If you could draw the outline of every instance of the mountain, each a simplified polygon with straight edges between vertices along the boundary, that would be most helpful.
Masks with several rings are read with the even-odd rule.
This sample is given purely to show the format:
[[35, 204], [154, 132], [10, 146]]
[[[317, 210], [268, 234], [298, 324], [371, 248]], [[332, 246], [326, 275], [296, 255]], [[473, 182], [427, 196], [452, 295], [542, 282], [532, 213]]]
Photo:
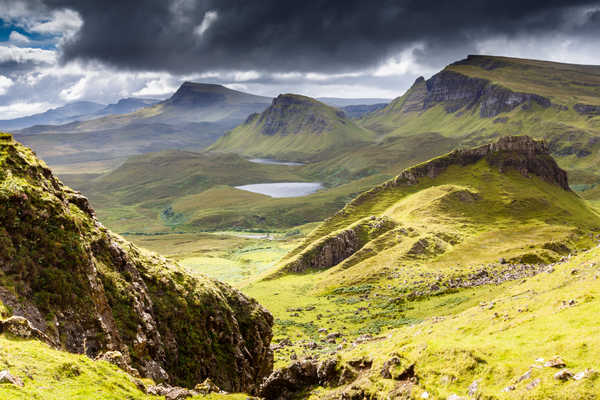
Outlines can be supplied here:
[[156, 99], [138, 98], [123, 98], [116, 103], [108, 105], [102, 109], [85, 118], [86, 119], [90, 119], [94, 116], [114, 115], [125, 114], [133, 112], [144, 107], [151, 106], [161, 101]]
[[9, 120], [0, 120], [0, 129], [7, 131], [17, 130], [37, 125], [52, 125], [70, 123], [82, 117], [99, 112], [107, 107], [102, 104], [86, 101], [76, 101], [57, 108], [51, 109], [46, 112]]
[[352, 105], [341, 107], [341, 109], [348, 117], [353, 118], [359, 118], [365, 116], [365, 115], [382, 109], [386, 107], [388, 103], [375, 103], [377, 104], [367, 105], [362, 104], [356, 105]]
[[211, 144], [226, 131], [231, 129], [246, 119], [249, 114], [264, 110], [272, 99], [247, 94], [216, 85], [185, 82], [172, 97], [155, 105], [144, 107], [128, 114], [108, 115], [98, 118], [56, 126], [35, 126], [14, 133], [15, 137], [25, 144], [30, 146], [53, 166], [64, 166], [77, 170], [79, 165], [84, 165], [91, 162], [102, 162], [108, 167], [112, 167], [123, 158], [132, 155], [168, 149], [201, 149]]
[[323, 97], [317, 97], [316, 100], [333, 107], [343, 108], [349, 106], [363, 105], [367, 105], [386, 104], [390, 102], [390, 99], [378, 98], [345, 98]]
[[600, 67], [491, 56], [471, 56], [452, 64], [426, 81], [420, 77], [404, 95], [394, 100], [384, 109], [364, 117], [360, 125], [384, 137], [413, 135], [435, 132], [445, 136], [457, 138], [469, 144], [482, 143], [494, 137], [519, 133], [545, 139], [549, 143], [550, 149], [560, 165], [571, 173], [574, 185], [590, 180], [600, 183], [600, 176], [595, 167], [598, 163], [600, 152]]
[[[272, 354], [270, 348], [272, 315], [256, 302], [227, 285], [204, 277], [194, 277], [162, 257], [134, 246], [105, 228], [97, 219], [86, 198], [63, 185], [31, 150], [14, 141], [7, 133], [0, 137], [0, 308], [2, 312], [1, 331], [8, 335], [40, 339], [54, 348], [107, 360], [117, 359], [123, 369], [134, 375], [191, 387], [209, 377], [227, 391], [252, 391], [272, 367]], [[81, 374], [75, 365], [65, 364], [54, 375], [76, 377]], [[43, 366], [34, 361], [31, 373], [37, 376]], [[26, 384], [27, 390], [36, 390], [32, 374]], [[27, 357], [37, 357], [34, 349]]]
[[[580, 357], [582, 343], [596, 343], [593, 313], [599, 303], [600, 283], [595, 279], [600, 259], [600, 215], [569, 188], [567, 173], [556, 164], [546, 143], [523, 136], [509, 136], [474, 148], [461, 148], [404, 170], [396, 177], [361, 194], [311, 232], [298, 247], [281, 260], [278, 267], [244, 288], [244, 292], [257, 298], [274, 312], [275, 371], [262, 385], [261, 394], [268, 399], [316, 396], [321, 399], [356, 398], [458, 398], [475, 393], [482, 398], [584, 398], [598, 391], [598, 384], [587, 369], [597, 368], [592, 355]], [[580, 373], [577, 380], [555, 375], [566, 367], [571, 376]]]
[[232, 152], [244, 155], [279, 159], [293, 161], [304, 161], [324, 159], [335, 153], [340, 153], [357, 146], [367, 143], [373, 137], [370, 132], [357, 126], [340, 110], [326, 105], [312, 98], [294, 94], [282, 94], [273, 100], [271, 104], [264, 112], [250, 115], [244, 123], [222, 137], [208, 150], [220, 152]]

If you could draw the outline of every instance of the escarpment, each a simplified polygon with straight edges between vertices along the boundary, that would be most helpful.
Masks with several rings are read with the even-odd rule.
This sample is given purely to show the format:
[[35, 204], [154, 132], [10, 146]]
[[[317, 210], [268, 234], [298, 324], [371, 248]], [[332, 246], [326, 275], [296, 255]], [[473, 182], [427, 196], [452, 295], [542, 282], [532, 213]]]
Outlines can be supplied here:
[[300, 273], [310, 270], [317, 270], [326, 269], [336, 265], [345, 260], [357, 252], [368, 242], [388, 231], [396, 225], [388, 218], [371, 216], [361, 220], [346, 229], [336, 232], [324, 237], [303, 251], [295, 258], [286, 264], [279, 272], [285, 272]]
[[545, 108], [552, 106], [550, 100], [537, 94], [516, 92], [492, 83], [484, 79], [470, 77], [453, 71], [444, 70], [430, 78], [426, 83], [427, 91], [423, 101], [423, 111], [442, 103], [447, 113], [453, 113], [464, 107], [468, 109], [478, 105], [480, 117], [485, 118], [492, 118], [501, 113], [508, 112], [522, 105], [526, 108], [530, 108], [534, 103]]
[[192, 277], [179, 267], [156, 255], [145, 252], [112, 233], [99, 223], [85, 197], [64, 186], [32, 151], [3, 134], [0, 142], [0, 301], [12, 310], [12, 314], [24, 317], [61, 349], [96, 357], [107, 351], [120, 351], [129, 365], [143, 376], [184, 386], [192, 386], [209, 377], [222, 388], [229, 391], [253, 391], [272, 368], [272, 353], [269, 348], [273, 318], [261, 305], [225, 284], [205, 278]]
[[447, 154], [410, 168], [403, 171], [395, 178], [358, 196], [350, 205], [359, 204], [381, 190], [398, 185], [409, 184], [417, 184], [422, 177], [435, 178], [452, 165], [466, 166], [484, 159], [492, 166], [497, 167], [500, 172], [511, 170], [516, 170], [525, 176], [536, 175], [548, 182], [559, 186], [566, 191], [570, 191], [567, 173], [559, 167], [555, 160], [551, 157], [548, 146], [544, 141], [532, 139], [528, 136], [507, 136], [501, 138], [496, 142], [469, 149], [457, 149]]

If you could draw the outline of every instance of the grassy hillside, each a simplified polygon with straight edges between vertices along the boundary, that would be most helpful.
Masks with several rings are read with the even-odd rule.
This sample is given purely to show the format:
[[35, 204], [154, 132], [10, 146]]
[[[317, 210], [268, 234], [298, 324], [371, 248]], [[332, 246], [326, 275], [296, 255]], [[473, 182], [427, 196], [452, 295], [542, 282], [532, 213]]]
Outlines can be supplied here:
[[[298, 398], [322, 399], [347, 398], [419, 398], [426, 391], [430, 398], [449, 399], [451, 395], [466, 396], [474, 380], [481, 398], [558, 399], [593, 398], [598, 389], [597, 372], [582, 374], [583, 379], [563, 382], [552, 377], [558, 370], [542, 364], [559, 355], [573, 374], [600, 367], [586, 349], [597, 341], [593, 312], [597, 300], [600, 248], [588, 251], [600, 241], [600, 214], [565, 186], [554, 163], [540, 146], [532, 154], [533, 142], [527, 142], [520, 150], [500, 143], [494, 146], [454, 152], [406, 170], [398, 177], [363, 194], [308, 235], [302, 244], [281, 261], [279, 268], [242, 288], [267, 306], [275, 314], [275, 342], [286, 343], [276, 347], [276, 367], [282, 368], [307, 356], [336, 359], [338, 371], [345, 378], [323, 387], [307, 386]], [[299, 268], [300, 259], [316, 261], [311, 266]], [[391, 365], [389, 378], [381, 373]]]
[[434, 132], [463, 141], [468, 145], [481, 143], [498, 136], [516, 134], [525, 134], [547, 140], [559, 164], [574, 175], [573, 184], [579, 184], [578, 177], [582, 175], [592, 176], [595, 182], [600, 182], [600, 176], [595, 167], [600, 161], [600, 88], [600, 67], [575, 65], [540, 61], [487, 56], [469, 56], [468, 58], [450, 65], [429, 80], [418, 79], [408, 92], [392, 102], [385, 109], [362, 118], [360, 125], [384, 137], [413, 135]]
[[[61, 400], [66, 398], [76, 400], [102, 399], [111, 400], [129, 399], [134, 400], [147, 400], [160, 398], [146, 394], [136, 385], [136, 379], [114, 365], [104, 361], [94, 361], [84, 355], [73, 354], [53, 349], [49, 346], [36, 340], [26, 340], [3, 333], [0, 337], [0, 345], [2, 350], [0, 354], [0, 370], [9, 370], [11, 374], [23, 380], [24, 386], [19, 387], [5, 383], [0, 385], [0, 396], [5, 400], [28, 400], [32, 399]], [[189, 399], [220, 400], [242, 400], [247, 399], [249, 395], [235, 394], [226, 395], [216, 394], [204, 396], [199, 395]], [[137, 381], [149, 385], [153, 384], [152, 380], [145, 379]]]
[[351, 148], [369, 141], [373, 137], [370, 132], [357, 126], [339, 110], [308, 97], [291, 94], [285, 94], [277, 97], [269, 108], [260, 114], [251, 115], [246, 122], [227, 134], [211, 147], [210, 150], [222, 152], [231, 152], [249, 156], [258, 156], [283, 160], [306, 161], [323, 160], [334, 154], [339, 154]]

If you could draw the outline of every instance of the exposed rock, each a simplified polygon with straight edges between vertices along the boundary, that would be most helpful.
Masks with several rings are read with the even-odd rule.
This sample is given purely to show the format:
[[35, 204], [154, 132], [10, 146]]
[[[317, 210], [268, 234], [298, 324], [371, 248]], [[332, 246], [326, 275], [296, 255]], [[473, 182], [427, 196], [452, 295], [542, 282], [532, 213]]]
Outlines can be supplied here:
[[493, 84], [488, 80], [470, 77], [453, 71], [444, 70], [430, 78], [426, 83], [427, 93], [423, 102], [423, 109], [428, 109], [442, 103], [447, 113], [453, 113], [464, 107], [468, 109], [479, 105], [481, 118], [491, 118], [505, 112], [509, 112], [522, 105], [527, 109], [534, 103], [542, 107], [547, 108], [551, 106], [550, 99], [535, 94], [515, 92], [509, 89]]
[[554, 379], [560, 380], [562, 381], [566, 381], [572, 378], [573, 378], [573, 374], [567, 369], [562, 369], [562, 370], [554, 374]]
[[595, 116], [600, 115], [600, 106], [596, 105], [591, 105], [579, 103], [578, 103], [573, 106], [574, 110], [580, 114], [584, 115], [588, 115]]
[[337, 360], [333, 359], [326, 360], [319, 363], [315, 360], [304, 359], [306, 360], [297, 361], [284, 368], [274, 371], [262, 384], [259, 391], [260, 395], [268, 400], [285, 400], [291, 398], [295, 393], [315, 385], [326, 385], [336, 382], [338, 376], [337, 367]]
[[163, 384], [161, 384], [154, 386], [148, 386], [146, 389], [146, 393], [151, 395], [158, 396], [164, 396], [166, 400], [182, 400], [191, 397], [196, 396], [198, 393], [192, 390], [180, 387], [175, 387]]
[[365, 237], [372, 239], [388, 231], [394, 227], [394, 223], [387, 217], [378, 217], [373, 216], [363, 219], [354, 224], [347, 229], [321, 239], [312, 246], [306, 249], [293, 260], [285, 265], [281, 271], [297, 273], [313, 269], [326, 269], [338, 264], [348, 258], [361, 249], [367, 241]]
[[109, 351], [100, 354], [96, 358], [96, 360], [106, 361], [113, 364], [117, 366], [123, 370], [136, 377], [140, 377], [139, 371], [131, 367], [121, 352], [117, 351]]
[[43, 332], [33, 326], [26, 318], [19, 316], [13, 316], [0, 322], [0, 332], [4, 333], [8, 333], [14, 336], [24, 338], [38, 339], [48, 344], [55, 346], [56, 342]]
[[194, 388], [194, 390], [200, 394], [205, 395], [207, 395], [211, 393], [220, 393], [221, 389], [209, 378], [207, 378], [203, 383], [197, 384]]
[[474, 397], [477, 393], [479, 389], [479, 380], [476, 380], [471, 383], [468, 388], [468, 394], [470, 397]]
[[563, 361], [561, 357], [556, 356], [556, 357], [548, 361], [544, 364], [545, 367], [558, 368], [564, 368], [566, 365], [564, 361]]
[[23, 381], [18, 377], [17, 376], [13, 376], [8, 370], [2, 370], [4, 371], [0, 371], [0, 384], [8, 383], [16, 386], [23, 387], [24, 385]]
[[[451, 165], [466, 165], [473, 164], [482, 159], [486, 159], [490, 165], [498, 168], [502, 171], [513, 169], [518, 171], [525, 176], [534, 174], [551, 183], [557, 184], [565, 190], [570, 190], [568, 185], [567, 174], [564, 170], [560, 169], [549, 153], [548, 146], [542, 141], [535, 140], [527, 136], [508, 136], [500, 138], [497, 142], [470, 149], [462, 149], [456, 150], [444, 156], [436, 158], [426, 163], [405, 170], [393, 180], [388, 182], [380, 187], [394, 186], [404, 184], [417, 184], [419, 179], [425, 177], [434, 178], [444, 171]], [[365, 195], [361, 195], [354, 201], [358, 201]], [[372, 195], [373, 189], [366, 193]]]
[[16, 283], [14, 295], [6, 288], [0, 286], [0, 299], [19, 315], [2, 322], [2, 330], [23, 337], [38, 338], [75, 353], [83, 353], [93, 358], [107, 352], [120, 352], [124, 363], [138, 370], [142, 376], [188, 387], [210, 376], [220, 387], [230, 391], [251, 391], [272, 369], [272, 352], [269, 348], [273, 318], [267, 310], [228, 285], [205, 278], [192, 277], [181, 268], [160, 257], [141, 250], [106, 229], [96, 219], [85, 197], [63, 186], [46, 165], [28, 148], [8, 139], [0, 141], [0, 216], [0, 268], [7, 281]]

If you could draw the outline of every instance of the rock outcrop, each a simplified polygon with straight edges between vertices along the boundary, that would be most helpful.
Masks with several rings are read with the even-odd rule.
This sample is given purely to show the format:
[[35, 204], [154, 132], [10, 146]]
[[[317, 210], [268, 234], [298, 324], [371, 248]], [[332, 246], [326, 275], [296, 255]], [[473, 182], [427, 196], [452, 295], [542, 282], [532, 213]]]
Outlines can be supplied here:
[[574, 105], [574, 110], [580, 114], [585, 115], [593, 116], [597, 116], [600, 115], [600, 106], [596, 105], [591, 105], [579, 103]]
[[[257, 121], [257, 123], [262, 125], [261, 133], [268, 136], [297, 134], [303, 132], [322, 133], [333, 128], [331, 116], [325, 114], [323, 111], [331, 108], [313, 99], [304, 96], [289, 94], [284, 94], [276, 97], [272, 102], [271, 106], [257, 118], [253, 118], [250, 122]], [[342, 120], [346, 117], [342, 110], [337, 110], [335, 113], [336, 117]]]
[[2, 276], [0, 287], [0, 301], [10, 306], [14, 315], [26, 318], [27, 322], [15, 317], [1, 323], [4, 330], [18, 329], [18, 333], [49, 337], [48, 341], [66, 350], [95, 357], [110, 352], [120, 352], [118, 362], [138, 370], [142, 376], [182, 386], [192, 387], [210, 377], [219, 387], [229, 391], [251, 391], [272, 370], [272, 353], [269, 347], [273, 318], [267, 310], [228, 285], [205, 278], [192, 277], [179, 267], [156, 255], [145, 252], [110, 232], [97, 221], [86, 199], [63, 185], [31, 150], [13, 141], [9, 135], [1, 134], [0, 139], [0, 272]]
[[392, 229], [395, 225], [389, 218], [372, 216], [359, 221], [346, 229], [324, 237], [313, 245], [305, 250], [292, 260], [286, 264], [279, 272], [301, 273], [310, 270], [320, 270], [329, 268], [338, 264], [353, 255], [359, 250], [369, 241]]
[[479, 111], [481, 118], [492, 118], [501, 113], [508, 112], [522, 105], [526, 108], [531, 107], [533, 103], [545, 108], [552, 106], [550, 100], [537, 94], [516, 92], [492, 83], [484, 79], [470, 77], [453, 71], [444, 70], [430, 78], [426, 83], [427, 91], [423, 101], [423, 110], [429, 109], [441, 103], [449, 114], [464, 108], [470, 109], [475, 106], [480, 106]]
[[360, 195], [349, 204], [356, 205], [367, 200], [380, 191], [393, 186], [418, 183], [420, 179], [426, 177], [435, 178], [452, 165], [466, 166], [484, 159], [492, 166], [497, 167], [502, 173], [511, 169], [519, 171], [523, 176], [536, 175], [548, 182], [559, 186], [566, 191], [570, 191], [566, 172], [560, 168], [549, 152], [549, 148], [544, 141], [535, 140], [527, 136], [508, 136], [500, 138], [497, 142], [469, 149], [457, 149], [447, 154], [402, 171], [397, 177]]
[[330, 359], [319, 362], [311, 359], [306, 359], [294, 362], [287, 367], [275, 371], [265, 380], [260, 389], [260, 395], [268, 400], [286, 400], [292, 398], [294, 394], [315, 385], [320, 385], [324, 386], [338, 383], [340, 373], [336, 359]]

